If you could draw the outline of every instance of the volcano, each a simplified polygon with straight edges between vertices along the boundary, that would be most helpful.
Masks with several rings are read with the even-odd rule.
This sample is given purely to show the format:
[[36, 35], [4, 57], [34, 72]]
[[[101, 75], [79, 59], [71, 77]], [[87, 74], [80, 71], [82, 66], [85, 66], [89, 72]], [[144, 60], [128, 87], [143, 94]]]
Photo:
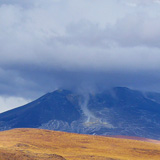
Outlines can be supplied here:
[[8, 111], [0, 114], [0, 130], [6, 130], [16, 128], [37, 128], [69, 132], [86, 134], [103, 135], [121, 135], [142, 137], [160, 140], [160, 94], [158, 93], [149, 92], [143, 93], [145, 92], [138, 91], [123, 87], [116, 87], [109, 90], [97, 93], [84, 95], [75, 93], [71, 91], [65, 90], [57, 90], [53, 92], [49, 93], [30, 103], [25, 105]]

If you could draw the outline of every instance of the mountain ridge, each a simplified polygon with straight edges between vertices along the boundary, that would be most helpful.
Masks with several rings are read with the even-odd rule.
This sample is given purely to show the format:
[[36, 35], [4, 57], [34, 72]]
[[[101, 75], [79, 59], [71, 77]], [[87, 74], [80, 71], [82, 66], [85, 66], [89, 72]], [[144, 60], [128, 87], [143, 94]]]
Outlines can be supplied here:
[[66, 90], [57, 90], [53, 92], [49, 93], [30, 103], [12, 110], [5, 112], [0, 114], [0, 130], [5, 130], [15, 128], [38, 128], [54, 130], [70, 132], [87, 134], [108, 135], [122, 135], [143, 137], [147, 138], [156, 139], [160, 139], [159, 132], [160, 134], [160, 103], [159, 105], [160, 98], [160, 94], [156, 93], [144, 93], [124, 87], [116, 87], [111, 90], [108, 90], [94, 94], [88, 94], [82, 95]]

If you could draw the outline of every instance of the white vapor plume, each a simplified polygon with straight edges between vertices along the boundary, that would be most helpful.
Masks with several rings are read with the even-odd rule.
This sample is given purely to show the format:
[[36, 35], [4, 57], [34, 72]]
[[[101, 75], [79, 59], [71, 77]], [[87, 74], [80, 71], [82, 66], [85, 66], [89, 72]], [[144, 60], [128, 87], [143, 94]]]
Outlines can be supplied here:
[[95, 115], [94, 113], [89, 110], [88, 105], [90, 97], [89, 94], [84, 94], [83, 101], [81, 98], [80, 106], [82, 111], [85, 116], [86, 118], [87, 116], [87, 120], [85, 120], [84, 125], [87, 127], [91, 127], [96, 125], [100, 126], [99, 125], [103, 126], [107, 128], [113, 128], [114, 126], [107, 122], [107, 121], [96, 116]]
[[85, 95], [84, 97], [84, 101], [80, 103], [81, 108], [84, 114], [87, 118], [87, 119], [86, 123], [90, 122], [96, 119], [98, 119], [92, 114], [94, 113], [90, 113], [92, 112], [88, 109], [89, 95]]

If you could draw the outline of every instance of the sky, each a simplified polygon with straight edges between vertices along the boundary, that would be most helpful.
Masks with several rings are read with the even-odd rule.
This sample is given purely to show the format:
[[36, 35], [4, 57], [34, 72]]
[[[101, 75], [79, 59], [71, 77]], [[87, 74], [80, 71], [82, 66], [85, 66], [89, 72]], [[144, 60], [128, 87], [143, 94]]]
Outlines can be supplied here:
[[61, 88], [83, 92], [87, 92], [100, 90], [117, 86], [124, 86], [140, 90], [160, 92], [160, 0], [22, 0], [0, 0], [0, 112], [25, 104], [41, 96], [46, 93]]

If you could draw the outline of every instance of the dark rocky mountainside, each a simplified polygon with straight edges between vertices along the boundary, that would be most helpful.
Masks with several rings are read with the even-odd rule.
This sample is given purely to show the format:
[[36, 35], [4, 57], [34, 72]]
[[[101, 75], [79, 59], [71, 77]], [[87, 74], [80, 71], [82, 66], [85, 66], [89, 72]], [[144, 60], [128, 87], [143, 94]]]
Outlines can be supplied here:
[[90, 134], [107, 135], [119, 135], [136, 136], [149, 138], [156, 139], [160, 139], [160, 93], [143, 93], [139, 91], [132, 90], [124, 87], [117, 87], [110, 90], [104, 91], [100, 93], [84, 95], [75, 94], [70, 91], [64, 90], [59, 90], [49, 93], [34, 101], [26, 105], [0, 114], [0, 129], [5, 130], [13, 128], [39, 128], [71, 132], [80, 133]]

